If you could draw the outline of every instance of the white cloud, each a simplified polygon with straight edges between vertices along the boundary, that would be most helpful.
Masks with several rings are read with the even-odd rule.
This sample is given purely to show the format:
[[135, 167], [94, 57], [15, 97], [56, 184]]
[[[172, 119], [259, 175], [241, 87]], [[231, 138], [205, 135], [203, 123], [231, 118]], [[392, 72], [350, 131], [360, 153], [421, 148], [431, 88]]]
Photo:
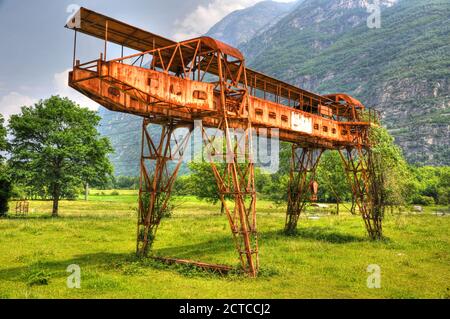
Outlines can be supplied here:
[[14, 114], [20, 113], [22, 106], [30, 106], [34, 104], [37, 100], [31, 97], [21, 94], [17, 92], [11, 92], [0, 99], [0, 112], [5, 119], [9, 119], [10, 116]]
[[99, 106], [97, 103], [68, 86], [68, 74], [70, 70], [69, 69], [62, 72], [54, 74], [54, 85], [55, 89], [53, 95], [59, 95], [62, 97], [66, 97], [83, 107], [86, 107], [92, 110], [97, 110]]
[[[50, 97], [50, 95], [59, 95], [62, 97], [67, 97], [81, 106], [86, 107], [92, 110], [97, 110], [99, 105], [87, 97], [76, 91], [68, 86], [68, 74], [69, 70], [66, 70], [59, 73], [54, 74], [53, 79], [53, 86], [50, 91], [48, 96], [40, 96], [44, 99]], [[22, 106], [30, 106], [37, 102], [39, 99], [28, 95], [25, 93], [21, 93], [13, 91], [0, 98], [0, 112], [6, 120], [12, 115], [20, 113]], [[19, 88], [21, 92], [26, 92], [31, 90], [32, 88], [23, 86]], [[0, 82], [0, 90], [2, 88]]]
[[[249, 7], [262, 0], [211, 0], [207, 5], [198, 5], [195, 9], [180, 20], [175, 20], [175, 31], [173, 36], [175, 40], [179, 41], [195, 37], [204, 34], [215, 24], [231, 12]], [[277, 2], [291, 2], [296, 0], [280, 0]]]

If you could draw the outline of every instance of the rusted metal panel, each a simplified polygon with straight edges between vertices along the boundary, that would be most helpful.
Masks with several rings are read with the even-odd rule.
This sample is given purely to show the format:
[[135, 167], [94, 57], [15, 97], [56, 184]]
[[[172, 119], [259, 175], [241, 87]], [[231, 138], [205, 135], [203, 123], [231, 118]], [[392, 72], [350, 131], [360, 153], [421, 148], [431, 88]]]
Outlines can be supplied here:
[[364, 108], [364, 106], [360, 101], [353, 97], [347, 94], [339, 93], [335, 94], [331, 94], [325, 95], [324, 96], [329, 98], [336, 102], [342, 102], [350, 104], [355, 106], [359, 108]]
[[[116, 105], [112, 109], [139, 115], [154, 113], [161, 115], [180, 118], [185, 121], [193, 121], [192, 110], [211, 111], [206, 117], [220, 116], [217, 106], [219, 102], [219, 96], [214, 96], [213, 85], [209, 83], [187, 80], [159, 72], [114, 62], [101, 64], [101, 75], [105, 78], [111, 77], [117, 82], [103, 81], [95, 77], [95, 72], [82, 69], [75, 69], [71, 81], [75, 82], [82, 91], [88, 91], [108, 99]], [[299, 136], [308, 135], [325, 139], [331, 142], [352, 143], [355, 137], [348, 128], [348, 123], [342, 123], [303, 111], [293, 109], [277, 103], [250, 96], [249, 100], [253, 121], [260, 126], [285, 130], [289, 132], [281, 136], [289, 141], [296, 140]], [[139, 93], [145, 93], [145, 98], [139, 97]], [[206, 119], [199, 113], [196, 118]], [[137, 93], [129, 89], [131, 87], [136, 89]], [[196, 98], [203, 94], [202, 99]]]
[[205, 110], [214, 110], [213, 95], [213, 85], [205, 82], [193, 81], [183, 79], [163, 73], [147, 69], [127, 65], [116, 62], [111, 62], [103, 64], [103, 76], [110, 76], [151, 96], [158, 100], [167, 102], [175, 105], [184, 106], [191, 108]]
[[333, 114], [332, 109], [329, 107], [323, 105], [319, 105], [319, 114], [321, 114], [323, 116], [329, 117], [331, 118]]
[[197, 39], [201, 41], [203, 43], [202, 44], [206, 45], [212, 49], [221, 51], [224, 54], [229, 55], [236, 58], [236, 59], [243, 60], [244, 58], [243, 54], [241, 53], [239, 49], [233, 47], [223, 42], [213, 38], [206, 36], [202, 36], [202, 37], [191, 39], [185, 42], [190, 42]]

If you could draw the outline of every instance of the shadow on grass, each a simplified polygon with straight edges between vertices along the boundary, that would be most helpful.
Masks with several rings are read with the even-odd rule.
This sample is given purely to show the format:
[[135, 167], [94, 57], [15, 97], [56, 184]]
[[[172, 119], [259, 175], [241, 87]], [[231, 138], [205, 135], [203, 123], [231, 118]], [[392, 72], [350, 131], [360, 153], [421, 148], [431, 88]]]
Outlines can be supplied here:
[[[82, 272], [84, 267], [105, 269], [105, 271], [117, 271], [125, 275], [129, 274], [150, 268], [154, 269], [174, 271], [185, 276], [218, 276], [218, 274], [211, 273], [188, 266], [180, 265], [168, 265], [149, 258], [139, 258], [131, 251], [128, 253], [112, 253], [104, 252], [76, 255], [72, 258], [64, 260], [53, 261], [43, 260], [36, 260], [24, 266], [4, 269], [0, 269], [0, 280], [26, 281], [26, 276], [31, 272], [38, 270], [47, 270], [51, 272], [53, 277], [66, 277], [70, 274], [66, 272], [67, 267], [72, 264], [80, 265]], [[231, 236], [223, 236], [203, 242], [165, 248], [157, 248], [152, 251], [155, 256], [177, 258], [198, 261], [205, 261], [203, 256], [213, 256], [219, 253], [224, 253], [235, 256], [236, 253]], [[292, 235], [287, 235], [281, 230], [265, 232], [260, 232], [261, 243], [272, 241], [288, 241], [305, 239], [315, 241], [321, 241], [336, 244], [343, 244], [357, 242], [364, 242], [371, 241], [366, 237], [359, 237], [349, 234], [336, 232], [332, 227], [319, 227], [298, 228]], [[267, 269], [268, 276], [276, 275], [271, 269]], [[239, 273], [239, 271], [232, 271], [232, 275]], [[237, 265], [238, 259], [236, 255], [235, 264]], [[236, 270], [240, 267], [236, 266]]]
[[66, 220], [83, 220], [88, 219], [103, 220], [125, 218], [133, 215], [135, 213], [131, 211], [128, 215], [126, 214], [121, 215], [107, 214], [106, 215], [89, 213], [91, 214], [74, 214], [60, 215], [56, 217], [51, 216], [51, 214], [32, 214], [23, 216], [17, 215], [9, 215], [4, 217], [0, 217], [0, 220], [20, 221], [37, 220], [47, 220], [51, 221]]
[[39, 214], [35, 215], [14, 215], [8, 214], [8, 215], [0, 217], [0, 220], [27, 220], [46, 219], [52, 219], [52, 216], [50, 215]]
[[286, 234], [283, 230], [267, 232], [262, 232], [260, 236], [262, 240], [271, 239], [283, 240], [282, 239], [288, 240], [300, 238], [305, 239], [328, 242], [329, 243], [342, 244], [354, 242], [362, 242], [370, 240], [365, 237], [360, 237], [348, 234], [337, 232], [333, 229], [329, 227], [316, 227], [300, 228], [290, 234]]
[[[133, 253], [95, 253], [91, 254], [78, 255], [66, 260], [50, 261], [36, 261], [24, 266], [2, 269], [0, 269], [0, 281], [11, 281], [27, 283], [30, 282], [30, 278], [36, 274], [43, 273], [48, 274], [49, 280], [60, 278], [65, 278], [72, 273], [66, 271], [67, 267], [74, 264], [79, 266], [81, 270], [81, 276], [85, 278], [96, 277], [103, 278], [98, 273], [112, 271], [124, 276], [137, 275], [145, 275], [145, 270], [151, 269], [155, 270], [172, 271], [177, 273], [185, 277], [200, 277], [219, 278], [223, 277], [236, 278], [243, 274], [239, 267], [237, 266], [227, 273], [222, 273], [211, 270], [205, 269], [189, 264], [168, 264], [164, 262], [153, 259], [151, 256], [143, 258], [138, 257]], [[277, 273], [269, 269], [264, 273], [266, 277]], [[195, 260], [195, 258], [190, 259]]]
[[131, 254], [107, 253], [95, 253], [91, 254], [76, 255], [72, 258], [64, 260], [53, 261], [45, 260], [37, 260], [26, 265], [12, 268], [0, 269], [0, 280], [25, 281], [28, 274], [36, 271], [37, 270], [45, 270], [50, 272], [54, 278], [67, 277], [71, 273], [66, 272], [67, 266], [74, 264], [79, 265], [82, 272], [84, 267], [110, 267], [125, 262], [129, 262], [135, 257]]

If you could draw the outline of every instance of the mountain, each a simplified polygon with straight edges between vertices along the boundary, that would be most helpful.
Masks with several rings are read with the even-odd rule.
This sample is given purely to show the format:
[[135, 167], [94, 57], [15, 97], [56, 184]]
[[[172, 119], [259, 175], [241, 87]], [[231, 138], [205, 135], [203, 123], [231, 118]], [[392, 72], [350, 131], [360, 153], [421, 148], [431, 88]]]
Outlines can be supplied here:
[[274, 25], [242, 45], [241, 49], [247, 58], [247, 64], [253, 68], [304, 88], [321, 93], [344, 92], [354, 95], [367, 106], [381, 110], [385, 124], [402, 148], [409, 162], [419, 164], [450, 165], [450, 2], [442, 0], [413, 0], [381, 1], [381, 29], [369, 29], [366, 22], [369, 15], [366, 9], [368, 1], [358, 0], [306, 0]]
[[[113, 147], [114, 151], [109, 157], [114, 169], [114, 176], [139, 176], [140, 169], [140, 165], [142, 130], [142, 118], [134, 115], [111, 111], [101, 106], [98, 111], [101, 120], [97, 129], [101, 135], [109, 138]], [[158, 126], [153, 124], [148, 127], [149, 134], [159, 140], [160, 130]], [[179, 174], [182, 175], [188, 173], [187, 164], [183, 163], [179, 169]], [[175, 165], [171, 161], [168, 165]]]
[[286, 3], [270, 1], [262, 1], [248, 8], [232, 12], [216, 24], [205, 35], [218, 39], [233, 46], [238, 46], [247, 41], [277, 22], [287, 14], [294, 6], [303, 0], [299, 0], [298, 2]]
[[109, 138], [114, 149], [114, 153], [109, 156], [110, 160], [114, 167], [114, 175], [119, 176], [138, 176], [139, 172], [141, 143], [141, 136], [142, 120], [140, 117], [124, 113], [116, 112], [111, 111], [103, 107], [100, 107], [98, 113], [101, 118], [98, 128], [100, 134]]
[[[114, 167], [114, 174], [117, 176], [138, 176], [139, 172], [140, 142], [141, 144], [141, 118], [132, 115], [110, 111], [100, 106], [99, 113], [102, 119], [98, 128], [101, 135], [109, 137], [115, 152], [109, 157]], [[234, 11], [210, 29], [207, 34], [212, 37], [217, 38], [234, 46], [236, 46], [250, 39], [258, 33], [264, 31], [264, 27], [267, 27], [277, 22], [291, 10], [298, 3], [304, 0], [298, 0], [297, 2], [287, 3], [283, 3], [271, 1], [262, 1], [251, 7], [241, 10]], [[186, 169], [185, 165], [179, 170], [182, 174]]]
[[[345, 92], [354, 95], [367, 106], [380, 110], [383, 115], [383, 123], [390, 131], [404, 151], [406, 157], [410, 163], [434, 165], [450, 165], [450, 2], [446, 0], [380, 0], [381, 10], [381, 28], [370, 29], [367, 24], [369, 0], [303, 0], [291, 5], [267, 1], [261, 2], [250, 8], [233, 12], [215, 25], [207, 34], [239, 47], [246, 56], [248, 66], [304, 88], [321, 93]], [[137, 175], [140, 139], [140, 121], [134, 116], [112, 112], [102, 109], [100, 115], [104, 116], [99, 129], [102, 134], [111, 137], [116, 152], [111, 159], [118, 175]]]

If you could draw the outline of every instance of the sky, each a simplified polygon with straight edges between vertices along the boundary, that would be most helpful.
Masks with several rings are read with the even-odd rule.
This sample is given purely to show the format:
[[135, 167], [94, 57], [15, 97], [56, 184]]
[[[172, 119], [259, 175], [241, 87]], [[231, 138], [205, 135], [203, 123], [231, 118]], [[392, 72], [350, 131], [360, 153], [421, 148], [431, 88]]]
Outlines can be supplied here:
[[[251, 6], [262, 0], [131, 0], [125, 1], [110, 0], [0, 0], [0, 112], [7, 120], [10, 115], [19, 113], [22, 105], [31, 105], [41, 99], [45, 99], [55, 94], [68, 97], [83, 106], [96, 110], [99, 105], [67, 86], [67, 74], [72, 65], [73, 51], [73, 31], [64, 28], [66, 21], [73, 13], [72, 8], [82, 6], [152, 32], [177, 40], [187, 39], [206, 33], [214, 24], [233, 11]], [[79, 35], [77, 58], [84, 62], [97, 58], [103, 50], [103, 42], [83, 35]], [[119, 54], [118, 47], [111, 44], [108, 48], [109, 55]], [[281, 2], [289, 2], [294, 0], [277, 0]]]

